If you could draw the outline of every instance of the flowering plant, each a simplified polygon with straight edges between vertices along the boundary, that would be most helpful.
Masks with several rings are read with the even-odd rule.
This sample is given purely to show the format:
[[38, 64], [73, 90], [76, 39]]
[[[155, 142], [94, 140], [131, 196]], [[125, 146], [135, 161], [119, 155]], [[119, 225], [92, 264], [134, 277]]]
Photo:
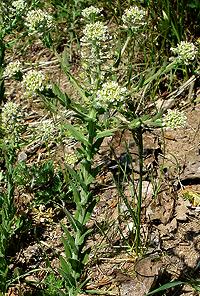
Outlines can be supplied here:
[[54, 26], [53, 17], [45, 11], [44, 11], [40, 9], [36, 9], [28, 12], [28, 15], [27, 13], [25, 24], [28, 29], [30, 35], [34, 34], [38, 34], [42, 36], [54, 28]]
[[82, 11], [82, 15], [85, 19], [89, 19], [89, 20], [97, 15], [101, 13], [102, 9], [103, 8], [99, 8], [92, 6], [86, 8]]
[[135, 31], [139, 30], [141, 27], [145, 25], [146, 21], [146, 11], [143, 9], [136, 6], [133, 6], [125, 10], [124, 14], [122, 15], [122, 19], [124, 28], [127, 28], [132, 30]]
[[34, 70], [29, 70], [24, 76], [22, 82], [22, 84], [25, 90], [25, 94], [30, 97], [33, 96], [37, 95], [38, 91], [40, 91], [40, 92], [44, 90], [46, 85], [46, 78], [44, 74], [40, 71]]
[[124, 87], [120, 87], [118, 83], [114, 81], [110, 81], [103, 84], [100, 90], [98, 90], [97, 95], [95, 100], [95, 104], [96, 108], [104, 108], [106, 111], [108, 108], [112, 108], [112, 109], [120, 106], [125, 103], [125, 98], [127, 93], [127, 89]]
[[167, 114], [163, 116], [163, 127], [167, 128], [168, 129], [174, 129], [178, 128], [183, 127], [186, 125], [187, 118], [184, 112], [176, 110], [167, 110]]
[[179, 63], [183, 63], [183, 64], [187, 65], [191, 64], [192, 60], [193, 62], [198, 52], [197, 48], [196, 47], [193, 43], [185, 41], [181, 41], [177, 46], [176, 48], [172, 47], [171, 50], [173, 54], [177, 55], [177, 57], [175, 58], [174, 57], [171, 59], [174, 59]]
[[22, 68], [21, 64], [19, 60], [18, 60], [14, 62], [10, 62], [6, 67], [4, 71], [3, 76], [6, 78], [11, 78], [15, 77], [15, 78], [21, 74]]

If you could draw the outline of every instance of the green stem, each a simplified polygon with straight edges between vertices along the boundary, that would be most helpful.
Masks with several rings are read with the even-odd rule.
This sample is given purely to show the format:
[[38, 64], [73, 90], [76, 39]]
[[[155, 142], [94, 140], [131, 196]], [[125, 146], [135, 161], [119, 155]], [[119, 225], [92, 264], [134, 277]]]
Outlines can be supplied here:
[[128, 36], [126, 41], [121, 51], [121, 57], [123, 55], [132, 37], [132, 34]]
[[3, 72], [3, 68], [5, 53], [5, 45], [3, 40], [0, 36], [0, 104], [3, 100], [4, 96], [4, 89], [5, 91], [4, 85]]
[[6, 168], [6, 174], [7, 192], [4, 194], [3, 199], [3, 203], [2, 207], [0, 211], [0, 219], [1, 223], [0, 228], [0, 239], [1, 243], [0, 250], [1, 255], [0, 256], [0, 290], [4, 292], [5, 292], [7, 285], [8, 270], [9, 262], [7, 256], [7, 252], [9, 244], [9, 242], [13, 234], [13, 220], [15, 213], [15, 207], [13, 203], [14, 195], [13, 171], [14, 156], [13, 155], [13, 149], [6, 149], [4, 146], [3, 153], [5, 158]]
[[139, 160], [139, 182], [138, 191], [137, 210], [137, 216], [136, 235], [136, 252], [137, 256], [140, 250], [141, 240], [140, 236], [141, 220], [141, 214], [142, 200], [142, 196], [143, 178], [143, 131], [141, 126], [140, 126], [137, 131], [137, 135]]

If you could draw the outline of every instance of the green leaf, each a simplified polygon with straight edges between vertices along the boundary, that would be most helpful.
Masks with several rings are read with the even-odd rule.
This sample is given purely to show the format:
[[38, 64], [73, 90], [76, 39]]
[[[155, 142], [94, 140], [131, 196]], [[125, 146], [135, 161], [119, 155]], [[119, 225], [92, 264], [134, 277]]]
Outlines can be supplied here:
[[101, 138], [99, 138], [94, 142], [93, 147], [94, 155], [97, 151], [98, 153], [99, 148], [101, 145], [104, 139], [103, 137]]
[[89, 255], [91, 251], [91, 248], [88, 248], [81, 254], [82, 262], [84, 265], [87, 264], [87, 263], [89, 259]]
[[74, 86], [75, 88], [83, 99], [86, 101], [87, 101], [87, 94], [84, 90], [80, 85], [77, 80], [73, 77], [65, 66], [66, 65], [62, 64], [63, 69], [65, 73], [68, 77], [70, 81]]
[[85, 191], [87, 190], [87, 186], [86, 185], [82, 180], [78, 173], [76, 173], [76, 171], [69, 166], [66, 166], [69, 173], [74, 180], [77, 184], [78, 185], [80, 185], [83, 189]]
[[54, 84], [53, 83], [52, 90], [55, 95], [56, 95], [60, 102], [63, 106], [68, 107], [70, 106], [71, 102], [70, 98], [66, 95], [68, 94], [62, 92], [58, 85]]
[[129, 125], [130, 130], [131, 129], [135, 129], [141, 126], [141, 121], [139, 119], [135, 119], [131, 121]]
[[165, 284], [158, 288], [153, 291], [152, 291], [145, 295], [147, 296], [152, 295], [158, 292], [174, 287], [180, 285], [184, 284], [184, 282], [180, 281], [175, 281]]
[[96, 200], [95, 198], [88, 204], [88, 208], [87, 206], [85, 217], [83, 222], [84, 226], [89, 220], [93, 212], [93, 210], [96, 204]]
[[68, 259], [68, 260], [71, 265], [71, 266], [74, 272], [75, 270], [76, 274], [76, 278], [77, 280], [80, 276], [84, 266], [80, 261], [79, 263], [79, 260], [71, 258]]
[[99, 139], [107, 137], [112, 136], [115, 131], [116, 133], [116, 129], [112, 129], [110, 130], [106, 130], [102, 132], [97, 133], [96, 138], [97, 139]]
[[69, 287], [76, 287], [76, 279], [74, 278], [72, 274], [73, 274], [71, 264], [70, 264], [62, 257], [60, 257], [61, 268], [59, 269], [60, 273], [63, 277], [65, 279], [66, 283]]
[[70, 212], [66, 209], [64, 209], [64, 211], [72, 228], [73, 228], [75, 232], [77, 231], [77, 227], [73, 217]]
[[62, 224], [61, 224], [67, 239], [67, 241], [63, 236], [62, 241], [64, 245], [65, 248], [66, 246], [66, 252], [67, 252], [66, 256], [69, 257], [71, 257], [71, 254], [77, 254], [78, 252], [78, 250], [75, 244], [75, 240], [74, 239], [66, 227]]
[[89, 146], [89, 143], [85, 136], [77, 129], [73, 126], [70, 124], [65, 124], [65, 126], [70, 132], [75, 139], [85, 145], [85, 146]]
[[67, 217], [70, 224], [74, 230], [75, 232], [79, 232], [77, 231], [82, 232], [83, 230], [83, 226], [79, 221], [75, 219], [67, 209], [64, 209], [64, 211]]
[[87, 171], [87, 164], [86, 162], [82, 162], [81, 165], [81, 170], [82, 174], [84, 177], [84, 182], [86, 186], [86, 187], [84, 186], [83, 190], [87, 193], [88, 190], [87, 185], [90, 185], [94, 180], [94, 176], [91, 174], [87, 172], [87, 178], [85, 175], [85, 171]]
[[64, 246], [65, 252], [66, 257], [68, 258], [72, 256], [71, 247], [70, 243], [68, 242], [66, 238], [62, 237], [61, 239]]
[[86, 239], [92, 231], [92, 229], [87, 229], [89, 230], [86, 230], [84, 234], [80, 237], [78, 241], [76, 241], [76, 245], [81, 246], [83, 245]]
[[81, 201], [80, 194], [78, 190], [77, 189], [77, 188], [74, 183], [71, 182], [70, 186], [71, 186], [73, 192], [73, 196], [74, 202], [77, 204], [75, 205], [79, 205]]

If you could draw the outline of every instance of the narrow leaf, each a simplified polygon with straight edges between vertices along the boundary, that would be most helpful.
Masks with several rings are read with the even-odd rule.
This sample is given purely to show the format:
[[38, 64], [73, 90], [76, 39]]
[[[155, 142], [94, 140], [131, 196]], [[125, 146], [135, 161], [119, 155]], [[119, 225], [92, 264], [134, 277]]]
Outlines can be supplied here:
[[102, 132], [97, 133], [96, 139], [104, 138], [107, 137], [112, 136], [115, 131], [116, 133], [116, 129], [112, 129], [110, 130], [106, 130]]
[[174, 287], [180, 285], [184, 284], [184, 282], [180, 281], [175, 281], [165, 284], [151, 292], [150, 291], [147, 295], [146, 293], [146, 296], [152, 295], [158, 292]]
[[73, 193], [73, 197], [74, 201], [76, 204], [76, 205], [80, 204], [81, 200], [79, 190], [78, 192], [77, 188], [73, 182], [71, 182], [70, 186], [71, 186]]
[[92, 231], [92, 229], [90, 229], [86, 230], [86, 231], [79, 239], [76, 243], [78, 246], [82, 246], [84, 243], [86, 239]]
[[83, 226], [79, 221], [75, 219], [67, 209], [64, 209], [64, 211], [68, 219], [68, 220], [70, 223], [75, 232], [80, 231], [78, 232], [82, 232], [83, 228]]
[[86, 191], [87, 190], [87, 186], [86, 185], [81, 179], [79, 175], [80, 174], [75, 173], [77, 172], [69, 166], [67, 166], [67, 169], [71, 176], [77, 184], [79, 184], [83, 189], [84, 190]]
[[86, 101], [87, 101], [87, 98], [86, 93], [75, 78], [73, 77], [65, 66], [65, 65], [62, 64], [63, 69], [66, 75], [67, 75], [71, 82], [74, 86], [75, 88], [83, 99]]
[[69, 258], [68, 260], [72, 267], [73, 271], [75, 271], [76, 275], [76, 279], [78, 279], [80, 276], [84, 266], [83, 265], [82, 263], [75, 259]]
[[[71, 254], [76, 253], [77, 255], [78, 251], [77, 248], [75, 244], [75, 240], [74, 239], [66, 227], [62, 224], [61, 224], [63, 229], [66, 236], [66, 239], [63, 236], [62, 242], [63, 240], [63, 244], [65, 239], [66, 240], [67, 239], [68, 240], [67, 243], [70, 249], [71, 250], [69, 250]], [[71, 257], [70, 255], [69, 257]]]
[[70, 264], [62, 257], [60, 257], [61, 268], [59, 269], [60, 273], [63, 277], [65, 279], [66, 283], [69, 287], [75, 287], [76, 285], [76, 280], [72, 275], [72, 269]]
[[65, 124], [65, 126], [70, 132], [75, 139], [80, 142], [86, 146], [90, 145], [89, 144], [89, 143], [86, 137], [76, 128], [70, 124]]
[[67, 94], [62, 92], [58, 85], [54, 84], [53, 83], [52, 90], [53, 92], [57, 97], [62, 105], [66, 107], [69, 107], [70, 103], [71, 105], [71, 101], [70, 99], [67, 95]]

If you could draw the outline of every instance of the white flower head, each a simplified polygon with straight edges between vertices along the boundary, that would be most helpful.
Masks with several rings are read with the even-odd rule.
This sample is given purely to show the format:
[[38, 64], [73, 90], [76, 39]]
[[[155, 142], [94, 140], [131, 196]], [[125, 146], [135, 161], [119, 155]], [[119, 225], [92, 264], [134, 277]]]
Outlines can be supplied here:
[[42, 139], [44, 141], [53, 141], [51, 140], [55, 139], [55, 135], [57, 131], [57, 129], [53, 121], [51, 120], [46, 120], [41, 122], [40, 122], [36, 129], [36, 133], [38, 138]]
[[133, 30], [137, 30], [141, 27], [145, 25], [146, 21], [146, 11], [143, 9], [136, 6], [133, 6], [128, 9], [127, 8], [122, 16], [122, 20], [125, 28], [129, 28]]
[[75, 165], [78, 161], [78, 158], [76, 154], [74, 153], [76, 152], [70, 152], [72, 153], [67, 153], [64, 158], [64, 159], [66, 163], [67, 164], [71, 166]]
[[85, 18], [89, 19], [91, 16], [95, 16], [101, 13], [102, 9], [103, 8], [99, 8], [92, 6], [85, 8], [82, 12], [82, 16]]
[[12, 62], [10, 62], [6, 67], [3, 74], [4, 77], [12, 78], [14, 76], [18, 73], [21, 72], [22, 69], [20, 61], [16, 60], [18, 61]]
[[181, 41], [177, 46], [178, 47], [174, 48], [172, 46], [171, 50], [173, 54], [177, 55], [177, 57], [175, 58], [178, 62], [183, 63], [186, 65], [189, 65], [195, 58], [198, 52], [198, 51], [194, 44], [190, 42], [185, 41]]
[[27, 4], [27, 2], [23, 0], [16, 0], [18, 1], [14, 1], [12, 2], [13, 12], [15, 12], [19, 14], [24, 12], [26, 8]]
[[186, 126], [187, 118], [184, 112], [176, 110], [167, 110], [168, 112], [163, 118], [163, 127], [165, 127], [169, 129], [174, 129]]
[[23, 113], [21, 108], [20, 105], [11, 101], [9, 101], [3, 106], [2, 110], [1, 119], [2, 123], [2, 127], [7, 135], [16, 136], [18, 133], [23, 122]]
[[97, 22], [89, 24], [88, 23], [83, 31], [84, 36], [83, 36], [81, 40], [82, 42], [91, 43], [95, 42], [98, 43], [102, 41], [106, 41], [108, 38], [108, 28], [103, 22], [97, 21]]
[[110, 81], [103, 84], [101, 90], [100, 89], [97, 93], [97, 96], [95, 100], [95, 104], [96, 108], [103, 108], [105, 109], [114, 107], [122, 105], [125, 102], [125, 98], [127, 93], [127, 89], [125, 87], [121, 87], [118, 83], [114, 81]]
[[46, 78], [44, 74], [40, 71], [35, 70], [31, 70], [25, 74], [23, 78], [22, 84], [25, 89], [27, 97], [28, 96], [32, 96], [36, 95], [38, 91], [42, 91], [45, 89], [46, 85]]
[[34, 34], [38, 33], [42, 36], [45, 32], [49, 31], [54, 28], [55, 24], [54, 26], [53, 18], [51, 15], [44, 11], [40, 9], [36, 9], [28, 12], [26, 19], [25, 25], [26, 25], [30, 33], [30, 34]]

